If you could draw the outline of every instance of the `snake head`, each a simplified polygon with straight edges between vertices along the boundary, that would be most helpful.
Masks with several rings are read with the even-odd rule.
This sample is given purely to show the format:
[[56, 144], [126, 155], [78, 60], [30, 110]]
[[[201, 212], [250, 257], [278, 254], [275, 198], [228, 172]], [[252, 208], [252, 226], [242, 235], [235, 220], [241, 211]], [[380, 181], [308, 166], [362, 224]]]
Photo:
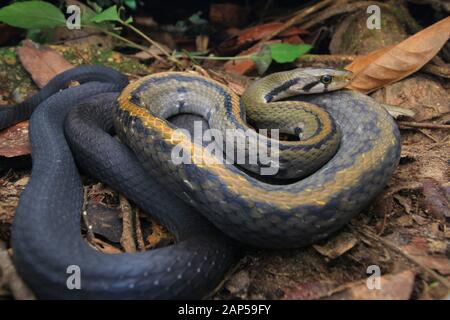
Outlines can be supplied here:
[[298, 79], [289, 89], [289, 91], [299, 94], [319, 93], [337, 90], [344, 88], [352, 81], [354, 76], [352, 72], [344, 70], [325, 68], [301, 68], [292, 70], [292, 79]]

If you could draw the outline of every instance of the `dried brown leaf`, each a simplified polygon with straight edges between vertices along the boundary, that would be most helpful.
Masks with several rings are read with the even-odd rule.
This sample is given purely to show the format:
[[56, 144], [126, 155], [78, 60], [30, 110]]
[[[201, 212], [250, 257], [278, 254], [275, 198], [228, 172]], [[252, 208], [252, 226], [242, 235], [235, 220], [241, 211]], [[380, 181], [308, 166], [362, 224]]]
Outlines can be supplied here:
[[434, 57], [448, 40], [450, 36], [450, 17], [447, 17], [401, 42], [396, 45], [380, 49], [356, 59], [345, 68], [355, 73], [355, 78], [348, 88], [367, 93], [404, 78], [418, 70]]
[[450, 202], [445, 195], [444, 191], [439, 182], [432, 178], [425, 178], [421, 180], [423, 184], [424, 206], [425, 212], [426, 212], [439, 219], [444, 219], [450, 217]]
[[19, 123], [0, 132], [0, 156], [9, 157], [14, 157], [26, 155], [30, 154], [31, 150], [28, 138], [28, 121], [24, 121]]
[[41, 88], [51, 80], [55, 76], [60, 73], [69, 69], [73, 68], [73, 65], [68, 62], [64, 57], [55, 51], [38, 45], [29, 40], [25, 40], [22, 47], [18, 48], [17, 52], [21, 62], [24, 67], [30, 74], [34, 82]]
[[341, 232], [336, 236], [332, 238], [323, 245], [313, 245], [313, 248], [317, 251], [322, 255], [330, 259], [334, 259], [340, 256], [352, 248], [356, 245], [358, 241], [352, 233], [345, 232]]
[[103, 253], [112, 254], [116, 254], [121, 253], [123, 252], [119, 249], [108, 243], [97, 238], [95, 238], [91, 240], [92, 242], [91, 244], [98, 250]]
[[348, 288], [343, 291], [334, 294], [329, 297], [329, 299], [335, 300], [406, 300], [410, 298], [413, 289], [415, 274], [413, 270], [408, 270], [395, 274], [389, 274], [381, 276], [380, 281], [380, 289], [369, 289], [366, 281], [353, 283], [348, 286]]

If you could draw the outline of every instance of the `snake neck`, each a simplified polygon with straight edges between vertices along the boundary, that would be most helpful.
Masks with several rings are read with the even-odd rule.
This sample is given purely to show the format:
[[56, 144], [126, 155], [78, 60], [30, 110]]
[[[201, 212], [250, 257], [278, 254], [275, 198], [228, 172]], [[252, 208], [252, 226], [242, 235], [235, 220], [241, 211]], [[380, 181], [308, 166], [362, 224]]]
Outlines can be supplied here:
[[297, 131], [301, 129], [303, 133], [303, 138], [310, 138], [318, 129], [318, 127], [324, 127], [324, 122], [329, 122], [329, 117], [318, 110], [316, 106], [310, 104], [302, 101], [279, 101], [299, 94], [299, 88], [306, 88], [306, 90], [315, 82], [315, 78], [308, 76], [304, 76], [296, 70], [276, 73], [272, 74], [253, 82], [244, 93], [241, 98], [245, 108], [247, 118], [258, 127], [263, 128], [276, 128], [287, 134], [297, 135]]
[[[309, 77], [303, 77], [294, 71], [286, 71], [284, 72], [274, 73], [258, 80], [254, 81], [247, 89], [242, 96], [244, 104], [248, 106], [258, 104], [265, 104], [277, 101], [297, 95], [301, 92], [297, 88], [305, 88], [304, 94], [310, 85], [317, 82]], [[295, 85], [295, 91], [293, 88]]]

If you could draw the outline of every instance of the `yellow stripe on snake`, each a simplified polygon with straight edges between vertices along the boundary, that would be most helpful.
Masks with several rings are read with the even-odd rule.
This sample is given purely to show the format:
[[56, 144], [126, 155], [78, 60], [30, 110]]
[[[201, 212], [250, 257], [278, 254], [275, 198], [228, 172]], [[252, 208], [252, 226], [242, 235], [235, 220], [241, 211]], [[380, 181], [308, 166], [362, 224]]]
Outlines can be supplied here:
[[[399, 131], [394, 121], [384, 108], [372, 99], [360, 93], [343, 89], [351, 80], [352, 74], [346, 71], [306, 68], [272, 74], [253, 83], [240, 98], [225, 86], [213, 80], [189, 73], [173, 72], [154, 74], [136, 81], [125, 88], [118, 100], [119, 110], [115, 126], [120, 137], [136, 154], [143, 166], [165, 186], [197, 208], [208, 219], [226, 234], [242, 242], [263, 247], [298, 247], [318, 241], [340, 228], [355, 214], [361, 211], [382, 190], [398, 164], [400, 151]], [[210, 128], [222, 132], [224, 137], [228, 138], [230, 129], [234, 129], [235, 139], [226, 139], [217, 144], [221, 150], [244, 151], [245, 163], [218, 162], [216, 156], [166, 119], [182, 113], [201, 115], [208, 123]], [[278, 140], [270, 135], [260, 134], [251, 128], [248, 123], [258, 128], [277, 129], [298, 138], [294, 141]], [[180, 148], [186, 152], [191, 163], [173, 161], [174, 148]], [[267, 150], [275, 155], [277, 160], [264, 163]], [[249, 161], [255, 149], [252, 145], [258, 147], [253, 162]], [[227, 160], [236, 156], [226, 152]], [[240, 138], [248, 140], [246, 144], [239, 143]], [[271, 176], [257, 176], [271, 171]], [[292, 101], [283, 101], [292, 97]]]

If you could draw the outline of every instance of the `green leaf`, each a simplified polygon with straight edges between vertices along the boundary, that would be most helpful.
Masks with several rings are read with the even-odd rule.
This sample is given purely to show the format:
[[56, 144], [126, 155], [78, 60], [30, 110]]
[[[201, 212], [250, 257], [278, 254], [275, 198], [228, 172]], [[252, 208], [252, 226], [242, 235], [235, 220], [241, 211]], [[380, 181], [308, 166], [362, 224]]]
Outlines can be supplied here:
[[137, 5], [136, 0], [124, 0], [124, 5], [133, 10], [136, 10]]
[[27, 29], [26, 34], [26, 38], [32, 40], [33, 42], [40, 43], [48, 43], [49, 40], [51, 36], [52, 32], [48, 32], [50, 31], [54, 31], [50, 29], [41, 30], [43, 29]]
[[119, 22], [122, 21], [119, 15], [119, 13], [116, 5], [113, 6], [101, 12], [95, 16], [90, 20], [93, 22], [98, 23], [106, 21], [115, 21]]
[[13, 26], [26, 29], [39, 29], [52, 28], [66, 25], [66, 20], [64, 15], [58, 8], [51, 4], [43, 1], [29, 1], [25, 2], [17, 2], [0, 9], [0, 21]]
[[272, 61], [272, 53], [270, 48], [266, 45], [261, 48], [261, 49], [258, 53], [251, 56], [252, 61], [255, 63], [257, 70], [259, 74], [263, 74], [269, 67]]
[[88, 25], [97, 14], [95, 11], [86, 5], [82, 5], [80, 6], [81, 10], [81, 22], [82, 26], [87, 25]]
[[273, 60], [279, 63], [285, 63], [294, 61], [295, 59], [311, 50], [312, 46], [308, 44], [294, 44], [276, 43], [268, 45], [270, 49]]
[[194, 25], [203, 25], [207, 23], [207, 20], [206, 20], [202, 18], [201, 19], [202, 11], [199, 11], [195, 13], [188, 18], [189, 22], [190, 22]]

